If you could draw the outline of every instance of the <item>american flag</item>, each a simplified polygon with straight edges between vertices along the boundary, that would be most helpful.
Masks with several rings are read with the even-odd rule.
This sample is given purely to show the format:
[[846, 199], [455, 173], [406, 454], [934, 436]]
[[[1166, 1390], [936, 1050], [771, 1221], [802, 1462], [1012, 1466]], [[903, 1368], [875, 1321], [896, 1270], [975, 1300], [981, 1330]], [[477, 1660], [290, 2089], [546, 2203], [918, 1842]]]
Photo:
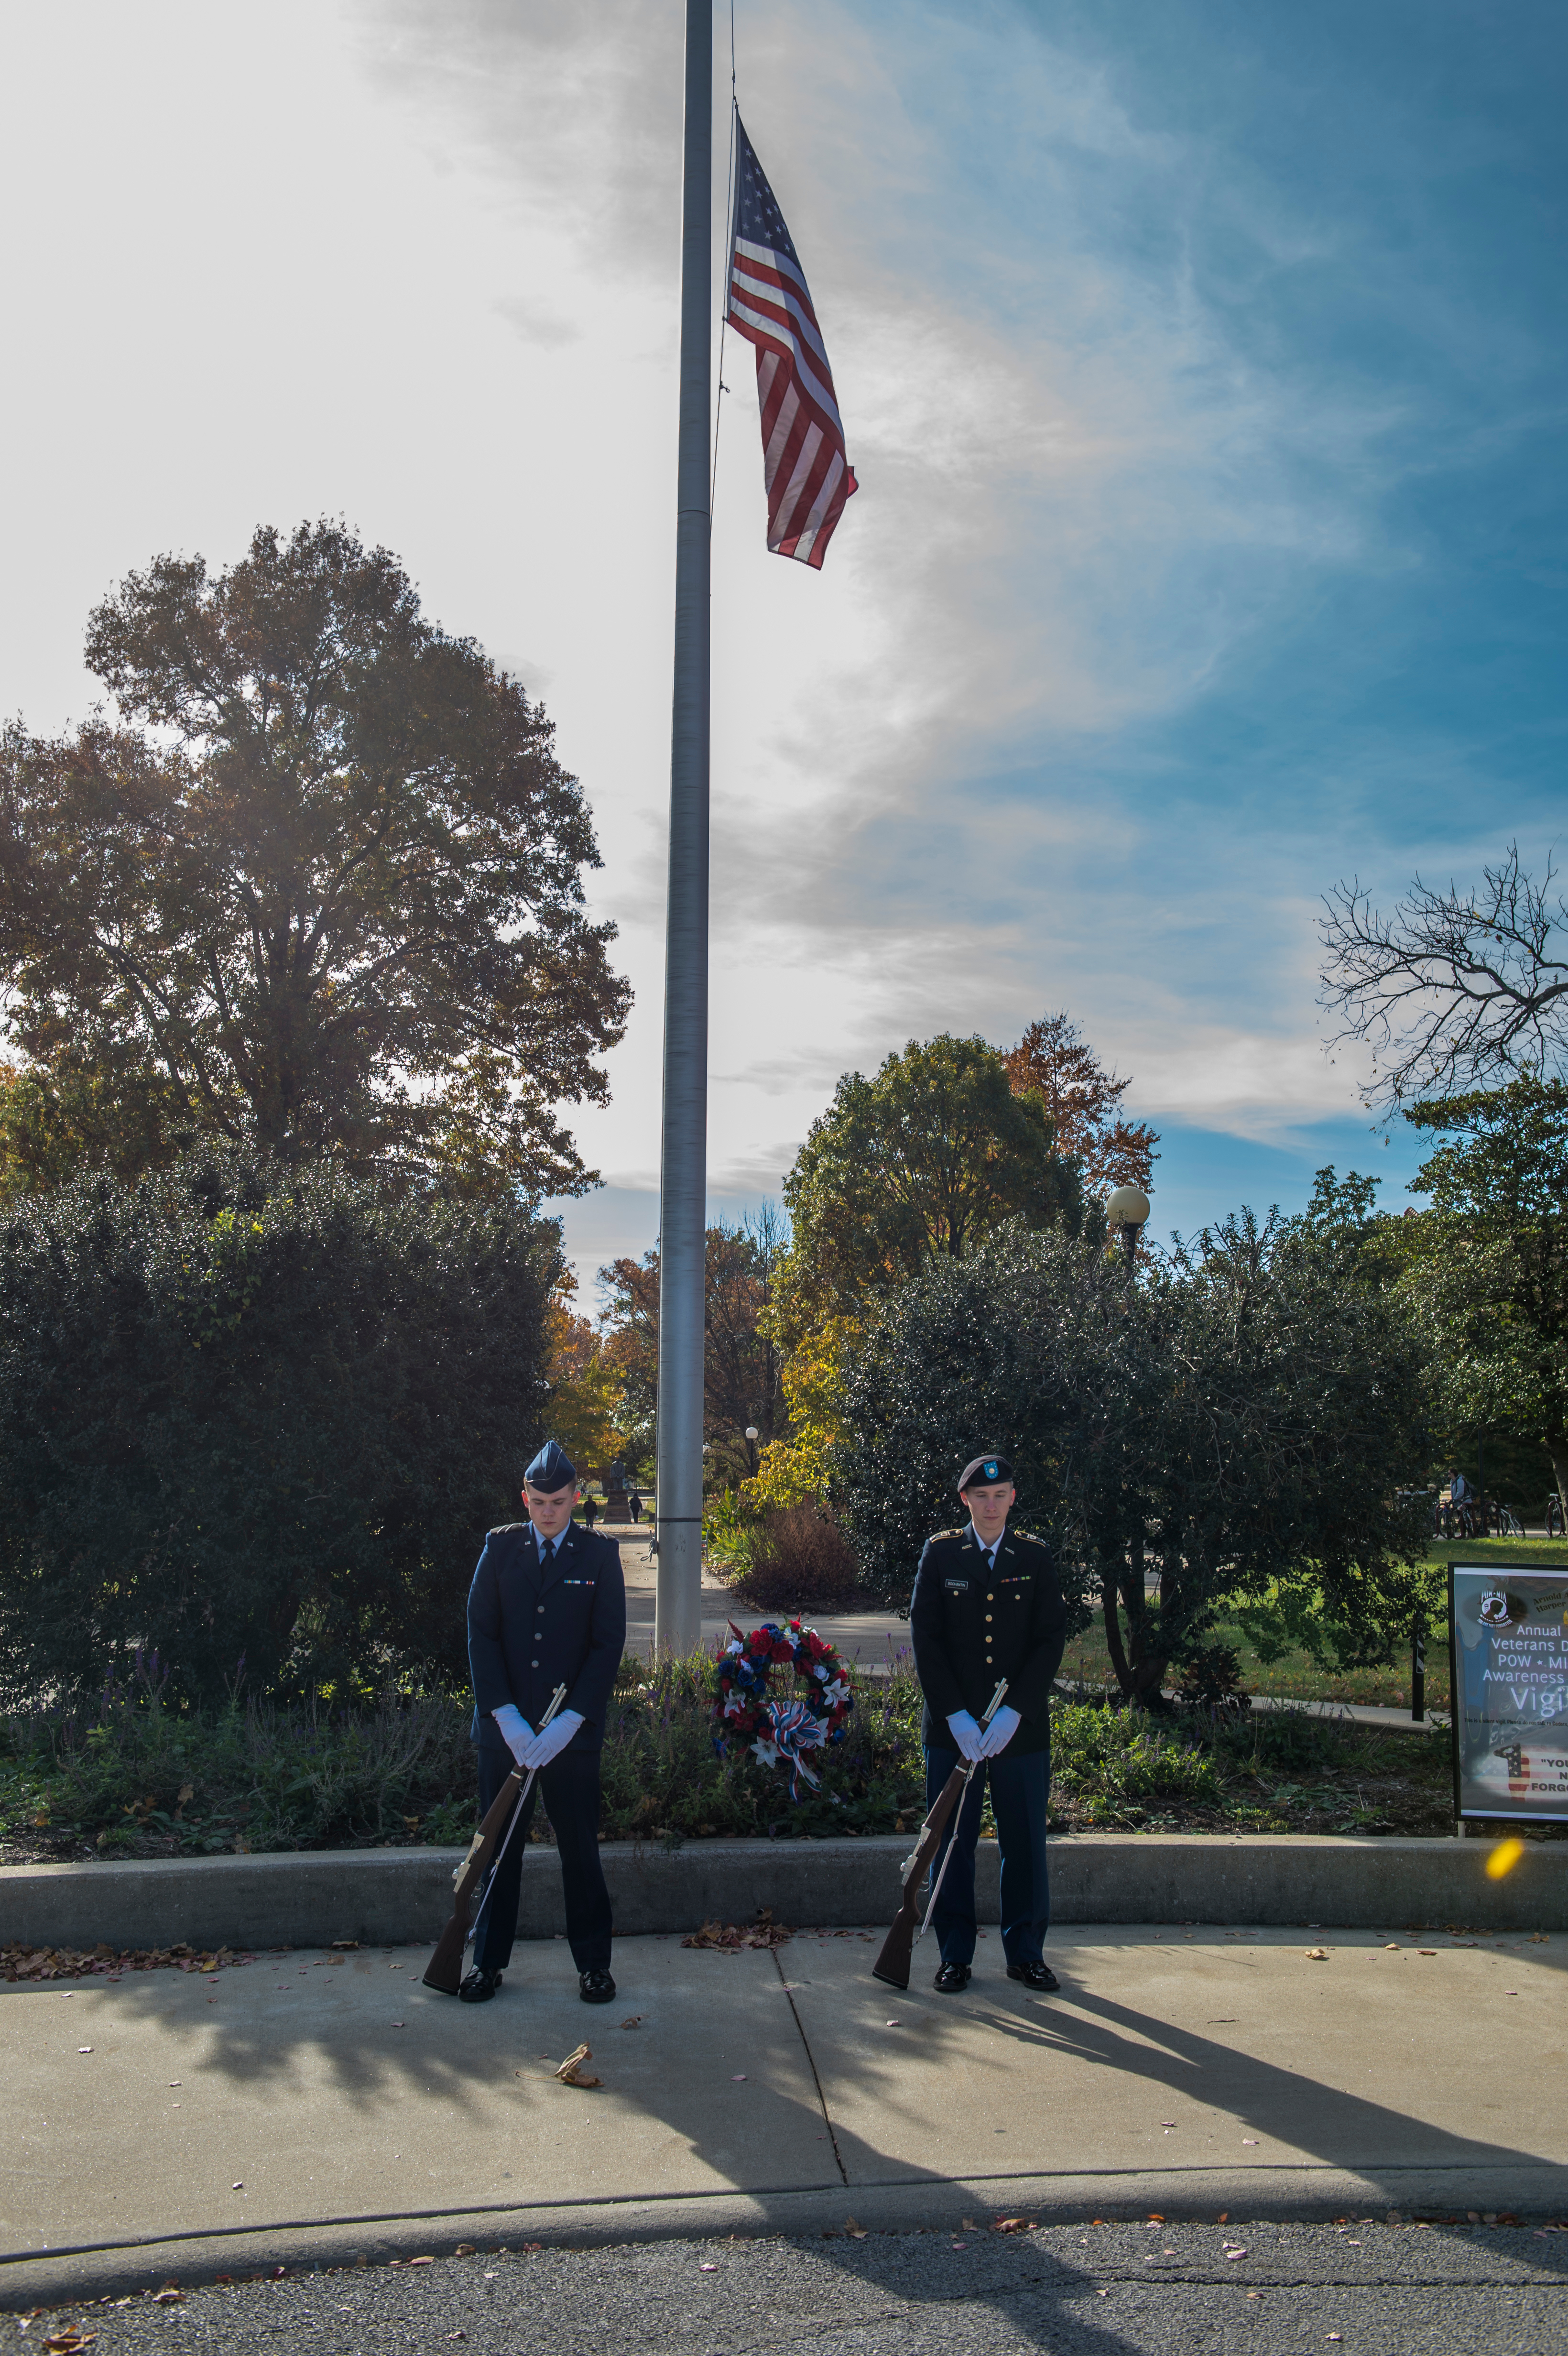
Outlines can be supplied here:
[[756, 348], [770, 551], [819, 569], [848, 498], [859, 487], [848, 463], [832, 377], [805, 279], [787, 227], [737, 112], [734, 228], [729, 282], [728, 321]]

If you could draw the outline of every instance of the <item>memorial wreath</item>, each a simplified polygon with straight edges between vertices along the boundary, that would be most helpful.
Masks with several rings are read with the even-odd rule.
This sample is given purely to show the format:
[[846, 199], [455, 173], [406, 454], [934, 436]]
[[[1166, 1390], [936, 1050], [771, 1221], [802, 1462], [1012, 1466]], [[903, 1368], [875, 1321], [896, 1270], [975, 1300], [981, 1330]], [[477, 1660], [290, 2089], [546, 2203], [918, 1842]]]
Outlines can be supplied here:
[[[835, 1647], [797, 1620], [784, 1624], [767, 1623], [745, 1635], [731, 1622], [732, 1637], [715, 1660], [714, 1740], [718, 1752], [748, 1748], [763, 1764], [786, 1766], [791, 1801], [799, 1801], [803, 1783], [816, 1791], [821, 1781], [803, 1755], [841, 1740], [851, 1705], [850, 1688]], [[773, 1667], [787, 1667], [811, 1692], [811, 1701], [794, 1697], [786, 1700], [768, 1692]]]

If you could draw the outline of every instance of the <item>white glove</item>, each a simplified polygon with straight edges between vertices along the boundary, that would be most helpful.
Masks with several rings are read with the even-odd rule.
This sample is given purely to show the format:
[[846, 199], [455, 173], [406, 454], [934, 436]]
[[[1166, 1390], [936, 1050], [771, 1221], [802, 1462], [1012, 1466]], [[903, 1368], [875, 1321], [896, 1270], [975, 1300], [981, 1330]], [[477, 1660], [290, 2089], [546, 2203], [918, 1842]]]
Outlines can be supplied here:
[[491, 1713], [517, 1763], [526, 1765], [528, 1750], [536, 1739], [534, 1730], [515, 1705], [509, 1703]]
[[576, 1731], [584, 1722], [583, 1715], [567, 1708], [533, 1737], [523, 1762], [530, 1769], [540, 1769], [549, 1764], [569, 1743]]
[[978, 1722], [966, 1709], [949, 1715], [947, 1721], [960, 1753], [967, 1762], [974, 1762], [983, 1757], [985, 1738]]
[[988, 1760], [1004, 1751], [1021, 1722], [1021, 1713], [1003, 1703], [994, 1713], [989, 1727], [983, 1731], [980, 1755]]

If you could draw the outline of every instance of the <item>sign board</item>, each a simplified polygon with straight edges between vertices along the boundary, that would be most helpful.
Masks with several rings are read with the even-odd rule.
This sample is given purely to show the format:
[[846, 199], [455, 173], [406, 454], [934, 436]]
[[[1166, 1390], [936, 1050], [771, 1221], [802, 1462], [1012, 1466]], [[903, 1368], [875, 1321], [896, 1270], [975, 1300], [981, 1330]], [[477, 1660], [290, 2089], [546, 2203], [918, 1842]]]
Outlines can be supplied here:
[[1468, 1566], [1456, 1561], [1449, 1567], [1456, 1815], [1568, 1822], [1568, 1577], [1534, 1564]]

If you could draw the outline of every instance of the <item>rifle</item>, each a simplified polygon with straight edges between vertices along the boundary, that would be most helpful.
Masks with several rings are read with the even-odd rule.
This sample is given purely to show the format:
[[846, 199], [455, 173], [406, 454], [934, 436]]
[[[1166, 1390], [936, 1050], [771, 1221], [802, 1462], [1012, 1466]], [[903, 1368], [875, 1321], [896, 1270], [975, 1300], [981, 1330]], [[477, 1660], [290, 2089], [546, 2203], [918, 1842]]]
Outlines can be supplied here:
[[[461, 1987], [464, 1954], [473, 1928], [518, 1821], [537, 1771], [529, 1770], [525, 1780], [521, 1766], [515, 1766], [484, 1818], [465, 1857], [454, 1872], [454, 1908], [423, 1976], [424, 1984], [443, 1993], [456, 1994]], [[567, 1690], [564, 1684], [557, 1687], [538, 1730], [542, 1732], [564, 1703]], [[484, 1886], [477, 1906], [472, 1902], [483, 1879]]]
[[[936, 1878], [923, 1921], [916, 1928], [921, 1881], [933, 1864], [949, 1823], [963, 1801], [978, 1762], [970, 1762], [954, 1770], [927, 1815], [914, 1850], [901, 1867], [903, 1899], [872, 1969], [874, 1976], [902, 1992], [909, 1987], [914, 1942], [929, 1926], [953, 1850], [952, 1842]], [[1008, 1690], [1008, 1680], [1000, 1680], [980, 1723], [988, 1728]]]

